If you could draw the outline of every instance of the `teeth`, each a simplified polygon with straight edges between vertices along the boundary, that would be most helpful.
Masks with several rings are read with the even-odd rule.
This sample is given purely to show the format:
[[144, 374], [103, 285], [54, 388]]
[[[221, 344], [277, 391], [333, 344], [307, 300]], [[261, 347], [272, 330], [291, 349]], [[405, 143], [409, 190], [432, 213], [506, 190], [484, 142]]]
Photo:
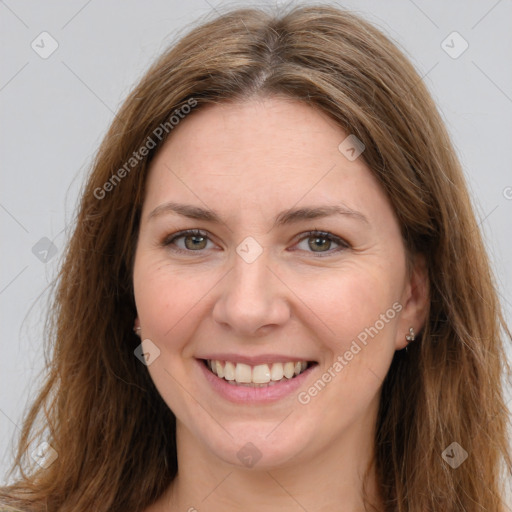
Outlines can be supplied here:
[[231, 381], [235, 380], [235, 366], [230, 362], [226, 362], [225, 366], [224, 367], [224, 378], [229, 381]]
[[221, 378], [225, 377], [224, 376], [224, 370], [220, 361], [215, 361], [215, 365], [213, 369], [214, 372]]
[[275, 363], [272, 365], [271, 374], [271, 380], [274, 381], [278, 381], [282, 379], [284, 375], [283, 368], [283, 364], [281, 363]]
[[270, 382], [271, 375], [269, 367], [267, 364], [264, 364], [255, 366], [252, 370], [252, 382], [262, 384]]
[[235, 370], [235, 380], [240, 383], [250, 383], [252, 380], [252, 371], [250, 366], [246, 364], [241, 363], [237, 363]]
[[288, 362], [284, 364], [284, 376], [290, 379], [291, 378], [294, 376], [295, 370], [295, 364], [292, 362]]
[[229, 361], [224, 362], [216, 360], [207, 360], [207, 365], [210, 370], [219, 377], [225, 379], [231, 384], [265, 386], [272, 385], [284, 379], [288, 380], [298, 375], [307, 369], [308, 365], [306, 361], [287, 362], [285, 363], [261, 364], [253, 367], [243, 363], [233, 363]]

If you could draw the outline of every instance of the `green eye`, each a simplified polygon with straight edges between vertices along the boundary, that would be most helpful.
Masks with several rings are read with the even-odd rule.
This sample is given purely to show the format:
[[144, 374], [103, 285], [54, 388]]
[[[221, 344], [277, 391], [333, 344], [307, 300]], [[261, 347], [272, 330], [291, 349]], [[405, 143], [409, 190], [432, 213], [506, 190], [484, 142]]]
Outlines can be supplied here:
[[[205, 232], [198, 230], [186, 230], [178, 233], [163, 241], [163, 245], [165, 246], [176, 245], [176, 247], [172, 250], [177, 250], [180, 252], [184, 252], [191, 251], [189, 252], [199, 251], [206, 248], [206, 244], [208, 240], [208, 236]], [[182, 239], [184, 240], [184, 247], [177, 246], [175, 241]]]
[[[332, 241], [325, 237], [320, 238], [318, 237], [314, 237], [312, 238], [308, 238], [308, 245], [313, 251], [317, 252], [317, 249], [322, 252], [324, 251], [321, 249], [329, 249], [331, 245]], [[314, 244], [319, 244], [317, 245]]]
[[[344, 249], [349, 248], [349, 244], [340, 238], [330, 233], [321, 231], [309, 231], [300, 240], [300, 242], [307, 241], [307, 247], [311, 250], [305, 249], [301, 249], [307, 252], [311, 252], [319, 254], [332, 254]], [[339, 246], [337, 249], [331, 250], [330, 249], [333, 243]]]
[[[314, 230], [304, 233], [299, 243], [307, 242], [307, 246], [299, 249], [301, 250], [312, 253], [316, 256], [330, 255], [341, 251], [350, 247], [348, 243], [342, 239], [328, 232]], [[196, 229], [189, 229], [171, 235], [164, 239], [162, 245], [176, 252], [183, 253], [201, 252], [209, 247], [206, 246], [210, 240], [207, 232]], [[332, 244], [337, 244], [337, 248], [331, 250]], [[183, 240], [183, 244], [177, 244], [179, 240]]]
[[207, 238], [203, 236], [199, 235], [187, 235], [182, 237], [185, 241], [185, 247], [190, 250], [203, 249], [207, 246], [206, 245]]

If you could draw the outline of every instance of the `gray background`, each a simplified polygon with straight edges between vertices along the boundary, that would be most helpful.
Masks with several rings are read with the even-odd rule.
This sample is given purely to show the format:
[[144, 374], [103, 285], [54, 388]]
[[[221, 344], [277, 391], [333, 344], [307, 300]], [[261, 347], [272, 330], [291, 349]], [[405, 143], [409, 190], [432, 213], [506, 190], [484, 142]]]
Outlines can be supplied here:
[[[44, 362], [42, 331], [48, 296], [46, 286], [55, 275], [68, 232], [66, 226], [73, 218], [78, 194], [95, 152], [121, 102], [152, 61], [194, 20], [219, 6], [251, 6], [277, 2], [234, 2], [155, 0], [149, 2], [84, 0], [35, 2], [10, 0], [0, 1], [1, 74], [0, 79], [0, 99], [3, 121], [0, 127], [1, 166], [0, 223], [2, 242], [0, 277], [1, 350], [0, 367], [0, 475], [6, 474], [13, 436], [18, 433], [22, 412], [38, 387]], [[512, 2], [508, 0], [451, 1], [401, 0], [386, 1], [368, 0], [337, 2], [365, 16], [401, 46], [424, 78], [444, 117], [460, 156], [495, 271], [508, 321], [512, 320], [512, 241], [510, 223], [512, 208], [512, 29]], [[41, 46], [39, 35], [45, 30], [59, 43], [56, 51], [44, 60], [31, 46], [33, 40]], [[459, 53], [464, 42], [449, 35], [456, 30], [470, 47], [455, 59], [444, 50]], [[39, 252], [53, 246], [56, 254]], [[51, 48], [47, 38], [44, 49]]]

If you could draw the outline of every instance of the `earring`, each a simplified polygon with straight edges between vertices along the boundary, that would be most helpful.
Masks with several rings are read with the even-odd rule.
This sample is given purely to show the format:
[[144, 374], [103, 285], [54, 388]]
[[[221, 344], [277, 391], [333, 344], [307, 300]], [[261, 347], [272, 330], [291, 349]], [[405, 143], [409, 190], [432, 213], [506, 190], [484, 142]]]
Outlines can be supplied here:
[[139, 325], [138, 327], [134, 327], [133, 330], [134, 331], [136, 335], [140, 337], [141, 335], [141, 328]]
[[[410, 327], [409, 331], [409, 335], [407, 335], [405, 336], [408, 343], [413, 342], [415, 339], [415, 335], [413, 327]], [[408, 345], [406, 345], [405, 350], [406, 353], [408, 353]]]

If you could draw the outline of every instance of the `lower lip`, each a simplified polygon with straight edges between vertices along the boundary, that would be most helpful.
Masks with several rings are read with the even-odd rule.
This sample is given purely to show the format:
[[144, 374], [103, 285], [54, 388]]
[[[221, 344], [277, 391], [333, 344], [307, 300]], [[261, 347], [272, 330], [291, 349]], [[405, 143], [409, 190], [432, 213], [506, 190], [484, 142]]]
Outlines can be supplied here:
[[196, 360], [200, 367], [203, 374], [214, 390], [224, 398], [232, 402], [239, 403], [265, 403], [277, 401], [297, 391], [317, 365], [310, 366], [302, 373], [292, 379], [279, 382], [271, 386], [263, 387], [253, 387], [229, 384], [225, 379], [220, 378], [208, 369], [203, 360]]

